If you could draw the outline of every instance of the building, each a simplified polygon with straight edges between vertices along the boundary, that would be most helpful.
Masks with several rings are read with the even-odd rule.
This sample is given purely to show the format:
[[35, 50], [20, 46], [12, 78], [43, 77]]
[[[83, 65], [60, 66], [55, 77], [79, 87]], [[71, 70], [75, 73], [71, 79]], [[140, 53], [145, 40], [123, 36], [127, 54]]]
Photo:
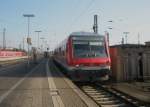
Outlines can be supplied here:
[[112, 72], [112, 76], [113, 80], [118, 81], [124, 81], [141, 80], [145, 80], [150, 79], [150, 45], [145, 44], [147, 45], [131, 44], [121, 44], [123, 45], [118, 45], [110, 46], [110, 54], [112, 62], [112, 68], [111, 66]]
[[145, 43], [146, 46], [150, 46], [150, 41], [148, 41], [146, 42]]

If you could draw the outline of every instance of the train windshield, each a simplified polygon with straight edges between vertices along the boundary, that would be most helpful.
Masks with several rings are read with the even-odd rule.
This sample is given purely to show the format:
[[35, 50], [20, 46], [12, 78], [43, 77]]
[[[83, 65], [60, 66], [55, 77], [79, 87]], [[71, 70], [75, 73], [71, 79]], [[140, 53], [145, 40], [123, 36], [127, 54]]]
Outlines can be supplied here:
[[73, 40], [74, 54], [75, 57], [87, 58], [88, 57], [107, 57], [106, 48], [105, 49], [104, 37], [103, 39], [101, 38], [102, 39], [97, 38], [93, 38], [89, 39], [87, 38], [83, 40], [79, 39], [81, 40]]

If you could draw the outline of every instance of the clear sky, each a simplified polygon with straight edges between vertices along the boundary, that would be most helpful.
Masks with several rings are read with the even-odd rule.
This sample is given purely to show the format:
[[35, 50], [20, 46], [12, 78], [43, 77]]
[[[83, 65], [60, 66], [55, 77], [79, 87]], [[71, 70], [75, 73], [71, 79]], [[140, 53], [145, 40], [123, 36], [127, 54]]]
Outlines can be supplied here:
[[[150, 0], [0, 0], [0, 45], [2, 45], [2, 34], [3, 28], [6, 28], [6, 34], [7, 46], [13, 46], [17, 47], [22, 41], [23, 37], [26, 37], [27, 33], [27, 19], [22, 16], [24, 14], [34, 14], [35, 17], [31, 19], [31, 31], [30, 33], [33, 41], [33, 45], [37, 45], [37, 34], [33, 31], [38, 30], [42, 30], [39, 36], [46, 38], [47, 41], [51, 48], [55, 47], [55, 46], [72, 32], [77, 31], [92, 31], [93, 21], [93, 15], [97, 13], [99, 17], [98, 21], [99, 27], [99, 33], [103, 35], [106, 30], [110, 32], [110, 40], [111, 44], [117, 44], [121, 42], [121, 38], [124, 37], [123, 32], [131, 32], [128, 36], [128, 43], [137, 43], [138, 39], [138, 32], [140, 36], [140, 42], [143, 43], [150, 40], [150, 35], [149, 37], [150, 32], [149, 27], [150, 29], [150, 16], [149, 12], [150, 8]], [[107, 21], [112, 20], [114, 21], [111, 23]], [[108, 27], [112, 27], [112, 30], [108, 29]]]

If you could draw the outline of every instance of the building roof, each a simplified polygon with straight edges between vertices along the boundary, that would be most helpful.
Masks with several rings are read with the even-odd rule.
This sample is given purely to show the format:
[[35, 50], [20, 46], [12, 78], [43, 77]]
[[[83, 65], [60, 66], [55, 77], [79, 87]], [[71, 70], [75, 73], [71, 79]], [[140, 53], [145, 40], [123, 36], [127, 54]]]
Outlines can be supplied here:
[[145, 44], [146, 46], [150, 46], [150, 41], [146, 41]]
[[118, 45], [113, 45], [109, 47], [117, 47], [130, 48], [136, 48], [143, 47], [143, 48], [148, 46], [141, 44], [120, 44]]

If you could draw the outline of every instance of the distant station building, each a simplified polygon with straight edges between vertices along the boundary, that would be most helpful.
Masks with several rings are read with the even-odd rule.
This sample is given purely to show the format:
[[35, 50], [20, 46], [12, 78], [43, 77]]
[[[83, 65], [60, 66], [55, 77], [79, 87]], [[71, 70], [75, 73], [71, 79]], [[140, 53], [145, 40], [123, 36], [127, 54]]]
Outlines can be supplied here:
[[142, 80], [146, 80], [150, 79], [150, 42], [145, 42], [145, 45], [137, 44], [126, 44], [110, 46], [110, 54], [112, 62], [112, 75], [111, 73], [113, 80], [120, 82], [118, 81], [125, 81]]
[[148, 41], [146, 42], [145, 43], [146, 46], [150, 46], [150, 41]]

